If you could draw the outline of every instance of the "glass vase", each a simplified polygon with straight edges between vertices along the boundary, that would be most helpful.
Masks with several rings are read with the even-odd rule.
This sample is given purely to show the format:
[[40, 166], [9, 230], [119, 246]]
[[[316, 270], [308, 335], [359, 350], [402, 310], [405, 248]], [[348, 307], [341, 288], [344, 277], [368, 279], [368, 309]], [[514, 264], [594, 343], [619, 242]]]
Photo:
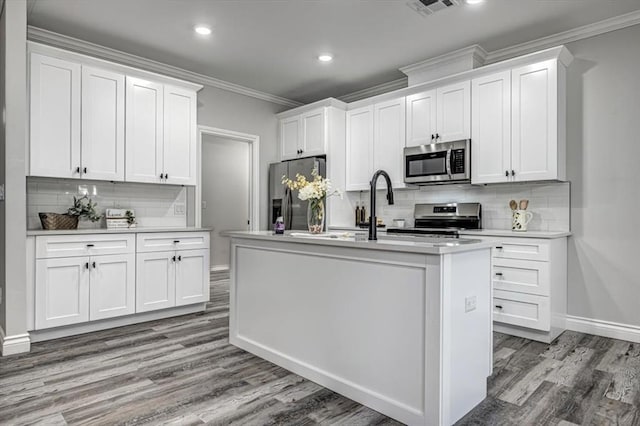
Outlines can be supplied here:
[[324, 200], [322, 199], [309, 199], [307, 213], [307, 219], [308, 229], [311, 234], [318, 234], [323, 232], [324, 228], [325, 213]]

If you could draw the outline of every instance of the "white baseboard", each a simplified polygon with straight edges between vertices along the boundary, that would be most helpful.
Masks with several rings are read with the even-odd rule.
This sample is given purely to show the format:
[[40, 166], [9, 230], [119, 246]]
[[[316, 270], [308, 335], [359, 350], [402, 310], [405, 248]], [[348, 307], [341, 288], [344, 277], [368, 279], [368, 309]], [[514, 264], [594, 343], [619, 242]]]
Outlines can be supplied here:
[[628, 341], [636, 343], [640, 343], [640, 327], [632, 325], [593, 319], [569, 315], [566, 315], [566, 326], [568, 330], [591, 334], [611, 338]]
[[228, 264], [226, 265], [215, 265], [210, 268], [210, 271], [213, 272], [229, 270], [230, 266]]
[[0, 348], [2, 356], [6, 356], [11, 355], [22, 353], [26, 353], [30, 351], [30, 345], [31, 341], [28, 333], [19, 335], [6, 336], [4, 330], [0, 326]]

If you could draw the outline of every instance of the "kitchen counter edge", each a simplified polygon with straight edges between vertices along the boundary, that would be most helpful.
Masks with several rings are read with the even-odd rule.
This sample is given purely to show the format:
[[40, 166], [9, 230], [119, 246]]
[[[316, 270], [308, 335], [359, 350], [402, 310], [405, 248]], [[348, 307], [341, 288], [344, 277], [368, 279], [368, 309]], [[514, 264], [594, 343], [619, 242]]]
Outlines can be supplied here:
[[358, 241], [335, 238], [301, 237], [290, 235], [286, 233], [283, 235], [277, 235], [270, 231], [250, 231], [240, 232], [227, 232], [228, 236], [232, 238], [264, 240], [278, 242], [322, 245], [347, 248], [352, 248], [378, 250], [395, 251], [421, 254], [438, 255], [470, 251], [493, 247], [494, 243], [475, 239], [473, 244], [466, 244], [454, 246], [437, 246], [429, 243], [425, 243], [409, 241], [395, 241], [387, 239], [375, 241]]
[[121, 234], [154, 233], [168, 233], [191, 232], [210, 232], [212, 228], [188, 227], [165, 228], [157, 227], [142, 227], [138, 228], [114, 229], [101, 228], [91, 229], [87, 228], [83, 229], [53, 230], [38, 229], [25, 231], [27, 236], [60, 235], [77, 235], [100, 234]]

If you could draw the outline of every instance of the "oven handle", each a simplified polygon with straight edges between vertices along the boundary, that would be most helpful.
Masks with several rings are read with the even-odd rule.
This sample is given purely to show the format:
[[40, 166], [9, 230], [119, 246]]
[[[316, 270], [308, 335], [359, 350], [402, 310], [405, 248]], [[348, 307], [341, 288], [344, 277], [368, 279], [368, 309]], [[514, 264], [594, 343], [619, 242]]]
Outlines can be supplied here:
[[452, 180], [452, 169], [451, 165], [452, 159], [452, 150], [450, 147], [447, 151], [446, 156], [446, 170], [450, 180], [451, 178]]

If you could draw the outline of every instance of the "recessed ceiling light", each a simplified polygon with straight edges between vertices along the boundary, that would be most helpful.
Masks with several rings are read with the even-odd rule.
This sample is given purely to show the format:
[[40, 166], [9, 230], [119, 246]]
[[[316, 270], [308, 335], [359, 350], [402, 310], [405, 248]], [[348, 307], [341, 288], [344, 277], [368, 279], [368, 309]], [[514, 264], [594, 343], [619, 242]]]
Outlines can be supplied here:
[[211, 30], [209, 27], [201, 25], [199, 25], [194, 27], [194, 31], [199, 34], [202, 35], [210, 35], [212, 31]]
[[322, 62], [328, 62], [332, 61], [333, 57], [331, 55], [327, 54], [323, 54], [318, 56], [318, 60]]
[[470, 5], [474, 5], [479, 4], [485, 1], [483, 0], [466, 0], [466, 3]]

